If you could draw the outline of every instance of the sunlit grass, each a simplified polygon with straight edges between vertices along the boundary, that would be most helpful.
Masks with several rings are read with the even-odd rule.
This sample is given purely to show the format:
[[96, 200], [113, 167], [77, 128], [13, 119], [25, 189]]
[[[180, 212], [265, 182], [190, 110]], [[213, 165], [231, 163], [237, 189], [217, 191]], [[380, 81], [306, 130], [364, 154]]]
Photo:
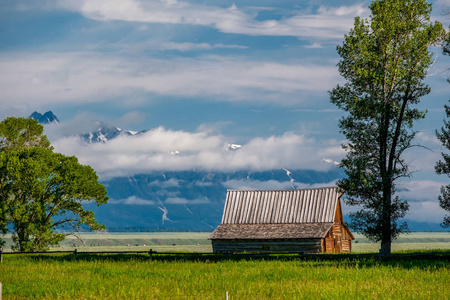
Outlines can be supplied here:
[[230, 299], [405, 299], [449, 299], [448, 283], [450, 279], [450, 270], [447, 260], [404, 260], [380, 262], [375, 258], [335, 259], [303, 258], [296, 256], [253, 256], [217, 257], [212, 255], [206, 256], [178, 257], [157, 254], [152, 261], [148, 255], [142, 254], [91, 255], [81, 254], [75, 260], [71, 254], [47, 254], [43, 255], [5, 255], [0, 271], [4, 299], [225, 299], [225, 294], [228, 290]]

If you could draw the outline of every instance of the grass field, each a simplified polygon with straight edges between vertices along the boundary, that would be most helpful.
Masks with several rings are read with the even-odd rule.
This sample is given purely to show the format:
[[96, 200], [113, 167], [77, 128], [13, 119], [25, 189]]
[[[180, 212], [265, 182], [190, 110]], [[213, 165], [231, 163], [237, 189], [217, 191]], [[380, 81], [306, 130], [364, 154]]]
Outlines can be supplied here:
[[[245, 255], [223, 256], [191, 254], [179, 256], [159, 254], [150, 259], [148, 254], [79, 254], [75, 260], [74, 254], [58, 254], [4, 255], [0, 270], [0, 281], [3, 286], [3, 300], [12, 299], [225, 299], [227, 291], [230, 299], [446, 299], [450, 298], [449, 284], [450, 280], [450, 254], [435, 259], [417, 258], [401, 258], [379, 262], [376, 256], [360, 256], [356, 254], [346, 258], [303, 257], [296, 255]], [[83, 234], [83, 243], [73, 238], [67, 239], [62, 246], [50, 250], [71, 250], [76, 248], [80, 251], [142, 251], [152, 249], [157, 251], [178, 252], [211, 252], [211, 246], [207, 237], [210, 233], [153, 233]], [[394, 251], [412, 249], [419, 250], [435, 249], [450, 251], [450, 233], [413, 233], [401, 237], [393, 246]], [[377, 252], [380, 247], [357, 235], [354, 251], [361, 252]]]
[[176, 256], [170, 255], [156, 255], [152, 261], [146, 254], [80, 254], [76, 260], [71, 254], [35, 254], [33, 255], [6, 255], [0, 268], [0, 276], [3, 287], [3, 299], [200, 299], [225, 299], [227, 291], [230, 299], [439, 299], [449, 299], [450, 293], [448, 286], [450, 280], [449, 255], [440, 259], [419, 259], [393, 260], [380, 262], [375, 258], [354, 256], [350, 259], [339, 259], [303, 258], [297, 255], [234, 256], [228, 257], [209, 255]]

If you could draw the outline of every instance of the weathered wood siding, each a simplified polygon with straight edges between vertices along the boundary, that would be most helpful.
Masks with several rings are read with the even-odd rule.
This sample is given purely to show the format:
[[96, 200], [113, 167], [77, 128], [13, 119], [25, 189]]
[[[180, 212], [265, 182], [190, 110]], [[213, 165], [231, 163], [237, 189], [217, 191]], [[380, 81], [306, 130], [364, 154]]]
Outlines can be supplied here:
[[212, 240], [213, 253], [222, 253], [245, 252], [270, 253], [297, 252], [319, 253], [322, 252], [321, 239], [301, 239], [297, 240]]

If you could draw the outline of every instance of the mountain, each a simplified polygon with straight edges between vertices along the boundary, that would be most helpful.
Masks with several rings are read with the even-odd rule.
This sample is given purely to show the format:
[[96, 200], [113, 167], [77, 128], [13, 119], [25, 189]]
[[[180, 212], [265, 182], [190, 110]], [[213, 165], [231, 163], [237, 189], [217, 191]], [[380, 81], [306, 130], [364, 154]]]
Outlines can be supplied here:
[[96, 143], [100, 142], [105, 143], [109, 140], [113, 139], [121, 135], [135, 135], [141, 133], [139, 132], [129, 131], [118, 128], [103, 122], [96, 122], [96, 127], [92, 129], [92, 131], [85, 133], [80, 134], [84, 142], [89, 143]]
[[157, 228], [161, 227], [182, 230], [213, 230], [221, 221], [227, 189], [288, 189], [305, 187], [299, 182], [311, 184], [322, 184], [326, 182], [331, 182], [344, 176], [340, 169], [336, 168], [327, 172], [321, 172], [310, 170], [294, 170], [287, 173], [285, 169], [256, 172], [241, 171], [231, 172], [183, 171], [154, 172], [126, 177], [118, 177], [102, 182], [106, 187], [110, 201], [105, 205], [98, 207], [94, 205], [89, 206], [95, 213], [98, 220], [103, 223], [111, 230], [123, 230], [130, 227]]
[[[227, 189], [290, 189], [331, 184], [345, 175], [336, 162], [324, 160], [335, 165], [330, 171], [322, 172], [310, 170], [296, 170], [278, 169], [258, 172], [242, 171], [229, 172], [213, 171], [170, 171], [152, 172], [125, 177], [117, 177], [100, 182], [106, 187], [110, 201], [106, 204], [99, 207], [91, 204], [85, 204], [86, 208], [93, 210], [99, 222], [105, 224], [108, 230], [114, 231], [159, 230], [199, 230], [212, 231], [221, 221]], [[121, 135], [135, 136], [148, 131], [144, 130], [137, 132], [121, 129], [103, 122], [97, 122], [91, 131], [78, 134], [85, 143], [105, 143]], [[441, 230], [439, 223], [424, 223], [408, 221], [412, 230], [417, 231], [437, 231]], [[59, 122], [57, 117], [50, 111], [43, 115], [36, 112], [29, 116], [45, 124]], [[230, 144], [224, 149], [228, 151], [240, 151], [241, 145]], [[176, 155], [177, 151], [172, 152]]]
[[42, 124], [56, 123], [60, 123], [59, 122], [58, 118], [54, 115], [52, 111], [49, 111], [43, 114], [39, 113], [36, 111], [35, 111], [28, 117], [37, 121]]

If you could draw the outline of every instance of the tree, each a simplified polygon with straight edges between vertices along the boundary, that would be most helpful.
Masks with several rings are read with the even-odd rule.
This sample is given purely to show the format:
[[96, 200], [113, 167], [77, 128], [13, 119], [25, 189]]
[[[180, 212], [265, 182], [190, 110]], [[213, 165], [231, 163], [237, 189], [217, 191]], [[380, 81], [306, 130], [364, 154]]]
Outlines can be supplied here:
[[[42, 126], [32, 119], [14, 118], [9, 118], [0, 123], [0, 140], [2, 145], [0, 155], [0, 228], [5, 234], [9, 226], [13, 231], [13, 249], [17, 251], [46, 251], [50, 245], [56, 245], [65, 238], [67, 234], [72, 234], [84, 225], [93, 230], [103, 229], [103, 225], [98, 224], [92, 211], [84, 210], [82, 203], [88, 201], [100, 205], [106, 203], [108, 199], [104, 186], [100, 184], [94, 170], [90, 167], [79, 164], [76, 157], [69, 157], [52, 151], [50, 144], [44, 135]], [[54, 232], [58, 228], [66, 233]]]
[[[445, 148], [450, 149], [450, 123], [444, 119], [444, 126], [442, 127], [440, 132], [436, 130], [436, 135], [437, 137]], [[450, 177], [450, 155], [441, 152], [442, 160], [437, 161], [435, 168], [437, 174], [445, 174]], [[439, 197], [438, 196], [440, 207], [449, 212], [450, 212], [450, 184], [441, 187], [441, 193]], [[444, 55], [450, 55], [450, 34], [446, 34], [446, 38], [443, 42], [443, 51]], [[446, 215], [441, 225], [444, 228], [450, 228], [450, 216]], [[445, 110], [447, 119], [450, 118], [450, 106], [445, 105]], [[450, 83], [450, 79], [446, 80]]]
[[442, 24], [430, 22], [431, 5], [422, 0], [386, 0], [373, 2], [369, 7], [372, 13], [370, 20], [356, 17], [354, 27], [345, 38], [343, 45], [336, 48], [341, 58], [338, 64], [340, 74], [346, 79], [346, 83], [336, 86], [330, 93], [331, 102], [347, 113], [339, 122], [340, 132], [345, 135], [347, 142], [343, 147], [347, 153], [341, 164], [347, 176], [336, 184], [347, 194], [346, 203], [353, 206], [358, 206], [358, 210], [350, 214], [350, 226], [374, 242], [381, 241], [381, 254], [391, 254], [391, 243], [400, 233], [408, 230], [406, 223], [399, 224], [398, 220], [405, 216], [409, 204], [395, 195], [397, 178], [411, 176], [411, 169], [402, 156], [407, 149], [411, 148], [415, 133], [413, 129], [413, 122], [424, 117], [426, 112], [413, 107], [419, 103], [421, 97], [429, 93], [430, 89], [423, 81], [432, 62], [432, 54], [428, 51], [428, 47], [438, 41], [443, 33]]
[[[437, 174], [445, 174], [450, 177], [450, 154], [441, 153], [442, 159], [437, 162], [435, 168]], [[450, 123], [444, 120], [444, 126], [442, 127], [440, 132], [436, 131], [436, 135], [437, 137], [445, 148], [450, 149]], [[441, 187], [441, 193], [438, 198], [439, 200], [440, 207], [445, 210], [450, 212], [450, 184]], [[450, 216], [446, 215], [441, 226], [444, 228], [450, 228]], [[450, 118], [450, 106], [445, 105], [445, 110], [447, 118]]]

